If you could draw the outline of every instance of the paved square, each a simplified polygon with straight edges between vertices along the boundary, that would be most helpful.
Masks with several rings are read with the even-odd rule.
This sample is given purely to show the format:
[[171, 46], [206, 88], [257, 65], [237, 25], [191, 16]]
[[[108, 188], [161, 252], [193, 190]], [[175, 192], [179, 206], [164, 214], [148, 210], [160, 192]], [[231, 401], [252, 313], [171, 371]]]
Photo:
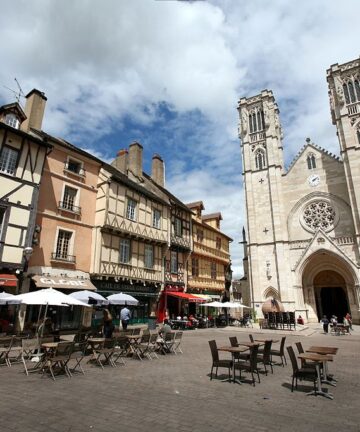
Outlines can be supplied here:
[[[339, 351], [329, 369], [338, 377], [338, 384], [335, 388], [324, 385], [335, 395], [333, 401], [321, 397], [306, 396], [305, 392], [311, 390], [312, 382], [299, 382], [299, 391], [291, 392], [291, 366], [275, 366], [273, 375], [261, 375], [261, 383], [253, 387], [249, 382], [241, 385], [209, 379], [211, 360], [208, 340], [214, 339], [220, 344], [228, 344], [228, 337], [232, 335], [247, 341], [250, 332], [255, 336], [275, 334], [268, 331], [253, 329], [228, 328], [191, 331], [184, 334], [182, 348], [185, 354], [162, 356], [154, 361], [128, 359], [126, 366], [108, 367], [103, 371], [95, 366], [86, 365], [86, 376], [76, 375], [71, 379], [60, 377], [56, 382], [34, 373], [27, 378], [20, 363], [9, 368], [1, 366], [0, 375], [2, 395], [0, 403], [1, 431], [66, 432], [153, 431], [180, 432], [199, 431], [216, 432], [244, 430], [251, 431], [328, 431], [342, 430], [347, 432], [360, 431], [360, 383], [360, 327], [356, 328], [352, 335], [342, 336], [323, 335], [319, 331], [287, 332], [287, 346], [301, 340], [305, 348], [315, 344], [339, 347]], [[280, 332], [274, 335], [279, 338]]]

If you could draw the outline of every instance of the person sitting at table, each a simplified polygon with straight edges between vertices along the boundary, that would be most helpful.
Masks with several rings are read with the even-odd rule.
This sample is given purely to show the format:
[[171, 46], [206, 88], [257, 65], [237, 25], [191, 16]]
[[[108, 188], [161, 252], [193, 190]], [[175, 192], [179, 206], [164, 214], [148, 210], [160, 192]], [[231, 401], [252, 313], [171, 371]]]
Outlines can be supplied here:
[[162, 327], [159, 331], [159, 336], [162, 338], [164, 338], [166, 334], [167, 333], [171, 332], [171, 327], [168, 320], [166, 319], [165, 319]]

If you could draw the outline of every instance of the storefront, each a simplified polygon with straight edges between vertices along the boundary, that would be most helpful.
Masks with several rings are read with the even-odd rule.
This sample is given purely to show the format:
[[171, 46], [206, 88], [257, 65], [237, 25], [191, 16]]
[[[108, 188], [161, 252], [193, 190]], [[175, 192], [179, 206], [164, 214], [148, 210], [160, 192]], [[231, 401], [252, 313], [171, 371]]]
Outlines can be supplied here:
[[[134, 306], [129, 307], [132, 314], [132, 318], [129, 324], [143, 323], [147, 323], [148, 319], [155, 307], [160, 287], [159, 284], [151, 283], [147, 284], [139, 283], [132, 283], [125, 281], [116, 282], [113, 280], [91, 279], [97, 290], [98, 293], [105, 297], [117, 293], [126, 293], [136, 298], [139, 302], [138, 306], [134, 307]], [[117, 306], [112, 306], [116, 320], [119, 320], [119, 316], [121, 307]]]

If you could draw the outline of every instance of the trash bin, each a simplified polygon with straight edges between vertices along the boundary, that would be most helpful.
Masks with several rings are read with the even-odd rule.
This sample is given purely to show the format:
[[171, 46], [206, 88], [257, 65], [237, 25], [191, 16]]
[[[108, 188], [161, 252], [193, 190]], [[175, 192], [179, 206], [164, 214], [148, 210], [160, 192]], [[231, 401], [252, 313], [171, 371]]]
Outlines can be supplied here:
[[156, 319], [157, 321], [156, 317], [148, 317], [148, 329], [151, 330], [155, 330], [156, 328]]

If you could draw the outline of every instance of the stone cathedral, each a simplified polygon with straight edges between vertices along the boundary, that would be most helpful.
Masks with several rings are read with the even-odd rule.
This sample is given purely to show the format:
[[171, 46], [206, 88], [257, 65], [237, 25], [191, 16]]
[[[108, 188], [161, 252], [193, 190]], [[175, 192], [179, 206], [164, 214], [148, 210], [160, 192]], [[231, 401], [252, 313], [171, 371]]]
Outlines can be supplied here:
[[244, 259], [245, 285], [243, 295], [261, 318], [261, 306], [268, 298], [280, 300], [287, 311], [294, 311], [309, 322], [316, 322], [325, 314], [329, 317], [334, 314], [340, 319], [349, 311], [355, 323], [360, 323], [360, 92], [360, 59], [340, 65], [332, 65], [327, 71], [327, 79], [332, 122], [336, 127], [340, 150], [340, 157], [336, 157], [308, 140], [287, 170], [284, 165], [282, 131], [278, 110], [272, 91], [264, 90], [257, 96], [240, 99], [238, 107], [245, 195], [246, 199], [247, 237], [244, 241], [246, 254]]

